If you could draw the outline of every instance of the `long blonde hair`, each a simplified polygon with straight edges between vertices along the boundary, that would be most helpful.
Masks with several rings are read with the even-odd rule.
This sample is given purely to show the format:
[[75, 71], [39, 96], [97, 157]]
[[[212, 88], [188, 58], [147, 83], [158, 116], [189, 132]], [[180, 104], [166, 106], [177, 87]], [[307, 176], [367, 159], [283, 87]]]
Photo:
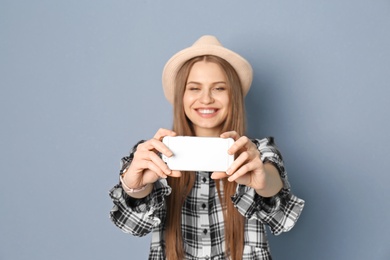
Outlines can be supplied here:
[[[175, 85], [173, 130], [179, 135], [190, 136], [195, 136], [192, 124], [185, 114], [183, 107], [183, 98], [186, 84], [191, 68], [196, 62], [203, 61], [216, 63], [220, 66], [225, 74], [229, 86], [228, 91], [230, 102], [228, 115], [222, 127], [221, 133], [234, 130], [240, 135], [244, 135], [246, 128], [246, 122], [244, 100], [240, 80], [234, 68], [225, 60], [215, 56], [208, 55], [193, 58], [189, 60], [182, 66], [177, 75]], [[195, 174], [182, 174], [181, 178], [168, 178], [168, 182], [172, 189], [172, 193], [167, 200], [167, 215], [165, 229], [166, 256], [168, 260], [180, 259], [184, 259], [184, 252], [181, 225], [181, 209], [187, 196], [193, 187], [195, 180]], [[219, 197], [222, 204], [224, 218], [225, 234], [226, 257], [230, 256], [234, 260], [242, 260], [244, 237], [244, 218], [235, 208], [230, 198], [234, 194], [237, 184], [224, 179], [220, 182], [216, 180], [216, 185]], [[221, 195], [220, 189], [220, 185], [223, 185], [224, 196]]]

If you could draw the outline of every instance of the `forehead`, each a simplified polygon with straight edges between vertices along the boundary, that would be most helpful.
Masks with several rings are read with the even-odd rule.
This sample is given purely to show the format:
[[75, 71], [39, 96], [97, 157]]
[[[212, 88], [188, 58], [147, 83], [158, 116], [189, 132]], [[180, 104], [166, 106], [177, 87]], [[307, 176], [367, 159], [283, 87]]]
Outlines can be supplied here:
[[226, 81], [226, 75], [221, 66], [218, 64], [214, 62], [203, 61], [199, 61], [199, 62], [194, 63], [189, 73], [187, 81], [196, 80], [209, 80]]

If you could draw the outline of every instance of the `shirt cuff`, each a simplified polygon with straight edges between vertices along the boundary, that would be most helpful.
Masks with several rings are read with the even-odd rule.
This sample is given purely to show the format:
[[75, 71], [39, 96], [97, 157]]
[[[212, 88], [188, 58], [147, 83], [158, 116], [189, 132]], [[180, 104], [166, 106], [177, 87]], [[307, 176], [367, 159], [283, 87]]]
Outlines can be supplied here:
[[276, 195], [270, 198], [264, 198], [257, 194], [254, 189], [243, 185], [238, 185], [236, 192], [232, 197], [232, 201], [240, 213], [245, 217], [249, 219], [256, 219], [266, 224], [270, 227], [272, 234], [278, 235], [283, 232], [289, 231], [296, 223], [304, 206], [304, 201], [294, 195], [283, 189]]
[[168, 185], [166, 179], [160, 179], [154, 183], [154, 186], [152, 192], [144, 198], [138, 199], [130, 197], [123, 189], [120, 183], [110, 190], [110, 195], [114, 202], [114, 204], [124, 204], [133, 211], [139, 213], [144, 212], [148, 212], [153, 213], [154, 211], [163, 207], [165, 201], [165, 197], [171, 193], [171, 189]]

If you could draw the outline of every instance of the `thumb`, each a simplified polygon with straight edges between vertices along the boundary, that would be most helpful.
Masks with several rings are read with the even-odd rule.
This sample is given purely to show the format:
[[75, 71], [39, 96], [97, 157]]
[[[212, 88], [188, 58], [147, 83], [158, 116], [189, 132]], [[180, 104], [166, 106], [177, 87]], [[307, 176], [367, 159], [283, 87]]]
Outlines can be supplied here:
[[182, 171], [172, 170], [170, 175], [168, 176], [171, 177], [181, 177], [182, 173], [180, 172]]
[[229, 176], [225, 173], [227, 172], [214, 172], [211, 174], [211, 178], [214, 179], [222, 179], [227, 177]]

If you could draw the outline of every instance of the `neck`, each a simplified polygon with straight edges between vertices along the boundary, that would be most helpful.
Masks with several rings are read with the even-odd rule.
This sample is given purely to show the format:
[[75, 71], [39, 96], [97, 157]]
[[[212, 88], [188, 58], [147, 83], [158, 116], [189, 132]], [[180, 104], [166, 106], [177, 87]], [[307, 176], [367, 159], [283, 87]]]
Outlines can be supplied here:
[[194, 129], [195, 131], [195, 135], [199, 137], [219, 137], [221, 134], [221, 130], [219, 129]]

